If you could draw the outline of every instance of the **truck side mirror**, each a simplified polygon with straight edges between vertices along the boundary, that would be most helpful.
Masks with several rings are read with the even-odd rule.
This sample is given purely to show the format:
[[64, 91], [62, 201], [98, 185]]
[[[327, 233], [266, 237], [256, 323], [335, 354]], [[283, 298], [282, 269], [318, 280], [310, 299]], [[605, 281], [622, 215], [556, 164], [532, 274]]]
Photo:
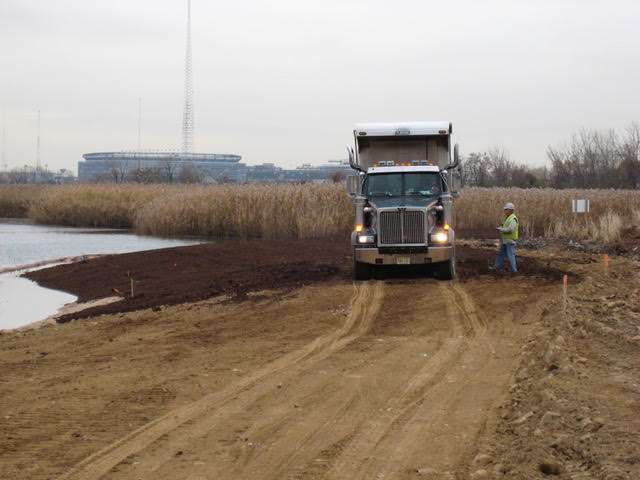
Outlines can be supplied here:
[[349, 147], [347, 149], [348, 155], [348, 159], [350, 167], [355, 170], [362, 172], [364, 172], [364, 170], [359, 166], [357, 162], [358, 162], [357, 156], [353, 148]]
[[450, 164], [445, 167], [445, 170], [454, 170], [458, 168], [460, 163], [459, 148], [458, 144], [455, 144], [453, 154], [453, 163]]
[[347, 178], [347, 192], [350, 197], [355, 197], [360, 194], [361, 186], [361, 179], [359, 175], [349, 175]]
[[449, 177], [450, 181], [451, 193], [453, 198], [458, 198], [459, 196], [458, 188], [462, 186], [461, 183], [462, 176], [461, 171], [461, 159], [459, 153], [459, 145], [455, 144], [454, 148], [453, 157], [453, 164], [449, 166]]

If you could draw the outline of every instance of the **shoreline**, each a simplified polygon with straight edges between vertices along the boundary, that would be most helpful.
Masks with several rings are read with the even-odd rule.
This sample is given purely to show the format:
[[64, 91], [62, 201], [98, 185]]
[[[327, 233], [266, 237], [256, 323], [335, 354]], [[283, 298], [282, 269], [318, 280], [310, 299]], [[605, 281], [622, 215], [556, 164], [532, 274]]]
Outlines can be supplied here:
[[[82, 262], [68, 263], [25, 273], [24, 277], [37, 282], [41, 286], [70, 293], [76, 296], [80, 304], [116, 295], [123, 299], [118, 303], [93, 306], [84, 310], [65, 313], [58, 318], [59, 323], [109, 313], [120, 313], [196, 302], [223, 295], [234, 301], [246, 300], [251, 293], [267, 290], [291, 291], [307, 285], [330, 282], [351, 282], [351, 247], [348, 238], [299, 240], [238, 240], [101, 256]], [[463, 282], [479, 276], [489, 276], [488, 261], [494, 254], [493, 250], [461, 241], [457, 249], [459, 280]], [[561, 281], [563, 272], [526, 255], [521, 255], [522, 276], [534, 277], [540, 282]], [[396, 279], [424, 278], [426, 273], [422, 267], [417, 266], [400, 271], [391, 269], [380, 270], [381, 279]]]
[[[5, 333], [20, 332], [40, 328], [46, 325], [58, 325], [57, 319], [62, 316], [67, 314], [80, 312], [85, 309], [107, 304], [121, 299], [118, 297], [107, 297], [89, 302], [79, 303], [77, 300], [66, 304], [57, 309], [54, 313], [43, 319], [33, 321], [17, 327], [9, 328], [0, 328], [0, 332]], [[27, 273], [43, 269], [75, 263], [88, 261], [88, 260], [100, 257], [102, 255], [83, 255], [79, 256], [63, 257], [8, 267], [0, 268], [0, 275], [18, 274], [17, 277], [22, 277], [34, 283], [40, 288], [47, 290], [54, 290], [66, 293], [71, 293], [60, 289], [55, 289], [44, 286], [37, 282], [26, 277]]]
[[79, 313], [87, 309], [111, 304], [122, 300], [122, 297], [115, 297], [115, 296], [82, 303], [72, 302], [64, 305], [58, 309], [55, 313], [44, 319], [35, 321], [18, 327], [6, 329], [0, 329], [0, 332], [5, 333], [23, 332], [40, 328], [47, 325], [54, 326], [59, 325], [58, 319], [65, 315]]
[[23, 276], [43, 287], [63, 291], [75, 295], [81, 304], [116, 295], [123, 300], [117, 303], [92, 306], [86, 311], [65, 313], [58, 320], [59, 324], [74, 319], [109, 313], [117, 313], [199, 301], [222, 295], [232, 298], [243, 298], [251, 292], [273, 289], [294, 289], [303, 285], [339, 279], [348, 280], [350, 263], [344, 259], [351, 254], [348, 239], [317, 239], [313, 240], [235, 240], [227, 242], [208, 243], [118, 254], [101, 255], [80, 261], [75, 257], [59, 265], [48, 264], [48, 268], [25, 272]]
[[55, 259], [44, 260], [32, 263], [0, 268], [0, 274], [20, 272], [20, 271], [24, 271], [24, 273], [38, 269], [52, 267], [86, 261], [103, 256], [100, 254], [93, 254], [91, 255], [86, 255], [62, 257]]

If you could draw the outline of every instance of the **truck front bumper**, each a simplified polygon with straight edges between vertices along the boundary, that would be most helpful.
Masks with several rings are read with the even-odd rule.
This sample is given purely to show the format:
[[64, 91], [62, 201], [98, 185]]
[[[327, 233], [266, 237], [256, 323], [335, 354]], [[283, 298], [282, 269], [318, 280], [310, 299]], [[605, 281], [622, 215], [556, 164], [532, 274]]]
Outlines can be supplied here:
[[386, 248], [382, 249], [374, 247], [372, 248], [360, 248], [356, 247], [354, 253], [356, 262], [377, 265], [400, 265], [429, 264], [447, 261], [454, 256], [454, 246], [431, 247], [418, 249], [406, 249], [405, 252], [403, 248], [394, 249]]

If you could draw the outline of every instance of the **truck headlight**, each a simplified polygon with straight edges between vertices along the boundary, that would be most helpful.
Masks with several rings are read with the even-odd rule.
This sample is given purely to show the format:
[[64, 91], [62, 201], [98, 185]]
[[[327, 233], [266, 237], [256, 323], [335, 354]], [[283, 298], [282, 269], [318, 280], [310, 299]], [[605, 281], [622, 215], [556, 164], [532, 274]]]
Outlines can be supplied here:
[[374, 243], [374, 236], [372, 235], [358, 235], [358, 243], [363, 244], [370, 244]]
[[447, 243], [448, 241], [448, 233], [445, 231], [440, 231], [433, 233], [431, 236], [432, 241], [436, 243]]

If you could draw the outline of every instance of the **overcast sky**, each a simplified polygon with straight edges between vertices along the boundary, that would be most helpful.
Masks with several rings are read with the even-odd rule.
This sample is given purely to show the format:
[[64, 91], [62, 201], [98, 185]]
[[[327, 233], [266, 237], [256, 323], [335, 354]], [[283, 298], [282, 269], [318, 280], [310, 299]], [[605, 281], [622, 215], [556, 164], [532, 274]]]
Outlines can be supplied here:
[[[502, 144], [514, 159], [534, 165], [544, 164], [546, 146], [560, 144], [581, 127], [621, 129], [640, 117], [640, 1], [636, 0], [466, 0], [462, 1], [400, 0], [307, 0], [233, 1], [192, 0], [195, 90], [195, 151], [241, 154], [247, 164], [274, 162], [287, 167], [342, 158], [354, 124], [360, 121], [451, 120], [463, 154]], [[35, 162], [37, 109], [42, 110], [42, 158], [51, 168], [75, 168], [83, 152], [135, 149], [137, 142], [138, 97], [143, 97], [142, 145], [144, 149], [177, 149], [181, 143], [186, 0], [0, 0], [0, 107], [6, 114], [6, 150], [9, 167]]]

